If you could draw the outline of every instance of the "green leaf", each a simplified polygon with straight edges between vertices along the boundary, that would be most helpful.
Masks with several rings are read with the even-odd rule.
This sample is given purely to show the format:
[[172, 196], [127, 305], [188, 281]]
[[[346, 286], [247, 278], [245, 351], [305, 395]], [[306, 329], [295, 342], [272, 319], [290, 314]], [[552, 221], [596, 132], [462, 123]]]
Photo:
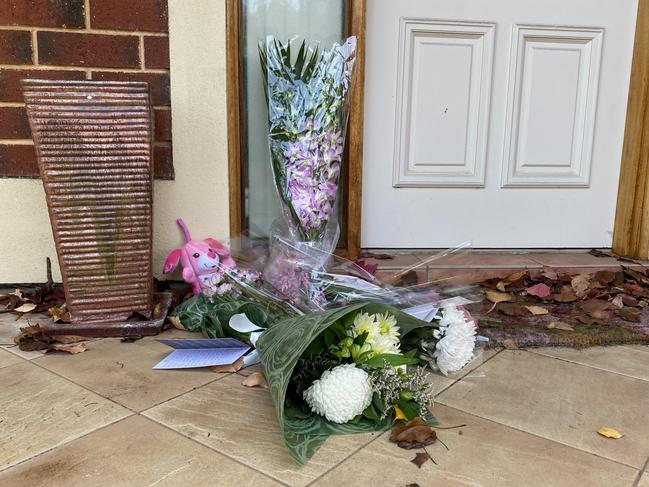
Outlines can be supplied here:
[[369, 335], [369, 332], [365, 331], [367, 332], [365, 332], [358, 336], [354, 339], [354, 344], [361, 346], [363, 346], [366, 340]]
[[400, 400], [396, 403], [405, 415], [408, 420], [412, 420], [420, 415], [420, 409], [418, 405], [413, 401], [408, 401]]
[[373, 404], [371, 404], [363, 411], [362, 415], [366, 418], [370, 419], [371, 420], [379, 420], [380, 417], [376, 409]]
[[323, 333], [325, 345], [328, 347], [332, 347], [333, 346], [337, 343], [337, 339], [336, 334], [330, 329], [332, 328], [328, 328]]

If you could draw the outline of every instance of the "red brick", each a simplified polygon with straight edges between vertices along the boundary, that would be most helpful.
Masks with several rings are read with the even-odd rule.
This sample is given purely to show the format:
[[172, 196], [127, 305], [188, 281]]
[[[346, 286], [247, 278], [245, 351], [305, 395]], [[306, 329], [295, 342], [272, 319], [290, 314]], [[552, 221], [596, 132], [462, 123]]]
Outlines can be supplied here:
[[169, 56], [169, 38], [165, 36], [148, 36], [144, 38], [144, 55], [145, 61], [144, 63], [146, 68], [163, 69], [169, 69], [170, 65]]
[[47, 27], [74, 28], [85, 28], [84, 11], [84, 0], [3, 0], [0, 9], [0, 24], [9, 25], [23, 25]]
[[165, 32], [168, 30], [168, 21], [167, 0], [90, 0], [90, 18], [92, 28], [140, 31]]
[[154, 111], [155, 117], [155, 140], [163, 142], [171, 141], [171, 110], [167, 109], [157, 109]]
[[39, 172], [34, 147], [30, 145], [0, 145], [0, 176], [13, 177], [39, 177]]
[[172, 162], [172, 151], [171, 144], [166, 144], [164, 145], [156, 145], [154, 148], [154, 175], [156, 179], [174, 180], [174, 170]]
[[139, 68], [139, 38], [135, 36], [107, 35], [64, 32], [38, 32], [39, 63], [47, 65], [78, 66], [122, 68]]
[[32, 64], [32, 54], [31, 33], [27, 31], [20, 31], [2, 30], [0, 33], [0, 64]]
[[31, 139], [31, 132], [25, 109], [22, 107], [0, 107], [0, 139]]
[[22, 102], [23, 100], [20, 79], [69, 79], [80, 80], [85, 79], [85, 72], [81, 71], [42, 70], [17, 69], [0, 69], [0, 101], [7, 102]]
[[152, 96], [153, 104], [159, 106], [170, 106], [170, 82], [168, 73], [135, 73], [113, 72], [106, 72], [98, 71], [92, 73], [92, 80], [129, 81], [141, 81], [149, 83], [149, 88]]

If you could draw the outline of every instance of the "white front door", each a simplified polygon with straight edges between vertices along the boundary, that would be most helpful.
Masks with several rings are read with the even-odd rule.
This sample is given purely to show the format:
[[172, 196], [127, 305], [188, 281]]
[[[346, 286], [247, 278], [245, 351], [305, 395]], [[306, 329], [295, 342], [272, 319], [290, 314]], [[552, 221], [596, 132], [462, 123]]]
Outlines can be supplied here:
[[440, 248], [471, 240], [476, 248], [536, 247], [606, 247], [611, 245], [638, 0], [367, 0], [367, 21], [362, 246], [373, 248]]

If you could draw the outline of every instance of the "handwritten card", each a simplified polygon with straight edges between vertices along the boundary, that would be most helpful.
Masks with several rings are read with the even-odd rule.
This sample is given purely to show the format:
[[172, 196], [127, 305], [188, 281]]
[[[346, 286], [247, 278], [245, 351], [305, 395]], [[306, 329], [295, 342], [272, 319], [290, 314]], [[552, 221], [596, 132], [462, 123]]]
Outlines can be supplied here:
[[226, 365], [234, 363], [248, 351], [250, 347], [241, 341], [231, 338], [223, 338], [219, 339], [176, 339], [158, 340], [162, 343], [171, 347], [175, 350], [159, 363], [152, 368], [156, 369], [178, 369], [204, 367], [220, 365]]

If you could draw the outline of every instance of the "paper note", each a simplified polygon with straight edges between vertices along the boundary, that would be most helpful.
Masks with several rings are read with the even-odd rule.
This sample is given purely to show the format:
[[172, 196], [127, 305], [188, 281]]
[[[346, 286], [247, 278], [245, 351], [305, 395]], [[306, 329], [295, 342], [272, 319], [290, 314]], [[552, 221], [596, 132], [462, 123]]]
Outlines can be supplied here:
[[414, 317], [424, 321], [430, 322], [436, 315], [439, 309], [436, 305], [432, 303], [427, 304], [419, 305], [404, 309], [402, 310], [406, 313]]
[[163, 343], [175, 349], [173, 352], [155, 366], [154, 369], [180, 369], [232, 364], [246, 353], [251, 348], [241, 341], [231, 338], [224, 338], [220, 339], [180, 339], [158, 340]]

